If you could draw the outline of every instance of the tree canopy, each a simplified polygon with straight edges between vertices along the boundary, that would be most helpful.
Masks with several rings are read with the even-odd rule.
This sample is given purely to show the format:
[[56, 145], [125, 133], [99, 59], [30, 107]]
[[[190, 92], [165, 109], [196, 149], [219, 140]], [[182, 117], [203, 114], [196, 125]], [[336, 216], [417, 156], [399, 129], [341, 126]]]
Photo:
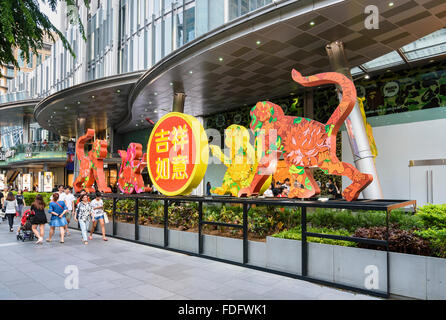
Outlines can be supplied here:
[[[14, 49], [17, 48], [21, 49], [21, 56], [29, 62], [30, 52], [37, 54], [37, 50], [43, 47], [45, 36], [54, 41], [56, 33], [65, 47], [74, 58], [75, 55], [70, 44], [61, 31], [56, 28], [45, 14], [41, 12], [39, 5], [39, 0], [0, 0], [0, 65], [12, 64], [18, 68], [18, 62], [14, 54]], [[69, 10], [70, 16], [70, 23], [76, 23], [84, 40], [86, 39], [83, 25], [79, 16], [77, 10]], [[68, 8], [76, 8], [76, 0], [40, 0], [41, 3], [48, 3], [52, 11], [55, 11], [58, 2], [66, 2]], [[89, 0], [83, 0], [88, 7]]]

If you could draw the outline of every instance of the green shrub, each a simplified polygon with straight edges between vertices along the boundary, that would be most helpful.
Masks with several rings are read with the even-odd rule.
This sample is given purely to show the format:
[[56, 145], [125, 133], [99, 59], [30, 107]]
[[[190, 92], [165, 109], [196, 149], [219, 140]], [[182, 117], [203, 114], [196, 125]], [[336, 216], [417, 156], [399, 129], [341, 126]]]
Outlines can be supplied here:
[[[342, 210], [319, 208], [317, 208], [312, 212], [308, 213], [307, 220], [312, 227], [325, 227], [333, 229], [345, 229], [352, 233], [359, 228], [366, 228], [382, 226], [386, 226], [386, 212], [380, 211], [363, 211], [353, 212], [349, 210], [342, 209]], [[423, 228], [423, 222], [421, 218], [412, 214], [396, 210], [389, 215], [389, 223], [403, 229]]]
[[[285, 239], [298, 240], [302, 240], [301, 226], [297, 226], [297, 227], [287, 230], [281, 232], [273, 235], [273, 237]], [[314, 237], [307, 237], [307, 241], [312, 242], [327, 244], [344, 246], [355, 247], [356, 243], [348, 241], [329, 239]], [[329, 228], [323, 228], [307, 227], [307, 232], [308, 232], [337, 235], [344, 236], [349, 236], [351, 235], [349, 231], [344, 229], [340, 229], [336, 230]]]
[[435, 256], [441, 257], [442, 258], [446, 258], [446, 228], [441, 229], [433, 228], [429, 228], [425, 230], [415, 231], [414, 233], [419, 236], [423, 238], [428, 240], [430, 244], [430, 246]]
[[[53, 193], [46, 193], [28, 192], [24, 192], [23, 194], [26, 205], [29, 206], [34, 202], [37, 195], [37, 194], [41, 194], [42, 195], [45, 202], [45, 203], [47, 207], [50, 201], [51, 201], [51, 197]], [[16, 192], [13, 193], [16, 194]]]
[[446, 204], [436, 205], [429, 204], [422, 207], [418, 209], [416, 215], [423, 220], [423, 222], [426, 228], [434, 228], [441, 229], [446, 228]]

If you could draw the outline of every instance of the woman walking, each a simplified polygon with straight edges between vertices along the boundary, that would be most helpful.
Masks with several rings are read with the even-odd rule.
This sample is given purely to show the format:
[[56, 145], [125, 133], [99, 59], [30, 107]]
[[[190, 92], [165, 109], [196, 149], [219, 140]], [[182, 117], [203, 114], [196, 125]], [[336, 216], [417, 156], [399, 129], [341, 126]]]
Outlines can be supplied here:
[[88, 195], [86, 194], [82, 194], [79, 199], [80, 201], [76, 208], [75, 221], [78, 222], [81, 230], [82, 236], [82, 240], [86, 246], [88, 244], [88, 240], [87, 235], [89, 224], [90, 219], [93, 217], [93, 211], [91, 206], [89, 202], [88, 201]]
[[22, 215], [24, 206], [26, 206], [26, 205], [25, 201], [24, 196], [21, 190], [19, 189], [15, 198], [17, 201], [17, 211], [20, 218]]
[[[42, 196], [43, 195], [37, 194], [35, 200], [31, 205], [31, 211], [34, 212], [34, 216], [31, 219], [32, 229], [34, 234], [37, 236], [38, 240], [35, 244], [41, 244], [43, 243], [45, 224], [47, 223], [47, 219], [44, 208], [45, 208], [45, 203]], [[39, 228], [39, 231], [37, 231], [37, 228]]]
[[12, 192], [9, 192], [4, 203], [5, 214], [8, 220], [9, 224], [10, 232], [13, 232], [13, 223], [16, 212], [17, 202]]
[[90, 233], [89, 239], [92, 240], [92, 236], [95, 229], [98, 221], [99, 221], [102, 233], [102, 238], [104, 241], [108, 241], [108, 240], [105, 235], [105, 226], [104, 215], [106, 214], [103, 209], [103, 202], [101, 198], [101, 194], [98, 192], [96, 195], [95, 199], [91, 201], [91, 206], [94, 213], [94, 219]]
[[64, 234], [65, 226], [67, 222], [65, 215], [68, 210], [64, 201], [58, 201], [59, 195], [57, 192], [52, 195], [53, 201], [49, 205], [49, 209], [48, 211], [51, 215], [50, 225], [49, 238], [45, 241], [50, 242], [52, 241], [52, 236], [54, 235], [56, 227], [59, 227], [60, 233], [60, 243], [64, 243]]

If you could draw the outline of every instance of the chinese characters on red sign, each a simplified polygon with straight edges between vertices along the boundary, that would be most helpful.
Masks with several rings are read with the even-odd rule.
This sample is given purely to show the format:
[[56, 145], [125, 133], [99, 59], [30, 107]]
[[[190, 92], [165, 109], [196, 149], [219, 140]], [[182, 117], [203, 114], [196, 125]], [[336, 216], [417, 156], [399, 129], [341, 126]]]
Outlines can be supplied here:
[[164, 194], [171, 195], [188, 194], [199, 184], [204, 174], [207, 167], [208, 151], [207, 139], [203, 128], [197, 119], [188, 115], [177, 113], [169, 113], [160, 120], [153, 129], [149, 140], [147, 153], [148, 161], [148, 168], [151, 179], [158, 190]]

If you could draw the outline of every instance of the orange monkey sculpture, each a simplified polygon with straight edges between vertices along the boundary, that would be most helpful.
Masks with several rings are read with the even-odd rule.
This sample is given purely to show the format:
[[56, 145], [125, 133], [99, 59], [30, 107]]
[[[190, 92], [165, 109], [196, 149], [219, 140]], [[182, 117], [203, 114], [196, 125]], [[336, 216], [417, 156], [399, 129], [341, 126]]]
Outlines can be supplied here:
[[[356, 200], [362, 190], [372, 182], [373, 175], [362, 173], [350, 164], [339, 160], [336, 156], [336, 136], [340, 127], [352, 110], [356, 102], [356, 90], [352, 81], [340, 73], [331, 72], [318, 74], [307, 77], [303, 77], [300, 73], [293, 69], [292, 75], [293, 80], [302, 85], [308, 87], [319, 86], [325, 84], [338, 84], [342, 90], [342, 100], [325, 125], [307, 118], [286, 116], [280, 106], [267, 101], [257, 103], [250, 112], [251, 118], [250, 126], [259, 141], [267, 141], [266, 148], [259, 143], [261, 150], [262, 157], [259, 162], [258, 170], [250, 186], [240, 190], [239, 196], [257, 195], [267, 176], [276, 170], [278, 158], [282, 152], [292, 180], [288, 198], [309, 198], [321, 192], [309, 169], [311, 167], [318, 167], [325, 173], [346, 176], [352, 180], [352, 184], [343, 191], [344, 198], [349, 201]], [[305, 188], [299, 186], [296, 181]]]
[[120, 150], [118, 152], [122, 160], [118, 179], [119, 189], [124, 193], [129, 194], [133, 193], [150, 192], [152, 189], [149, 187], [145, 187], [142, 175], [141, 174], [143, 169], [147, 166], [146, 160], [146, 154], [142, 154], [142, 145], [138, 143], [130, 143], [127, 150], [128, 151]]
[[80, 165], [79, 174], [74, 183], [74, 191], [77, 193], [84, 189], [89, 193], [95, 192], [93, 185], [95, 181], [99, 191], [105, 193], [112, 193], [111, 189], [106, 184], [105, 174], [103, 170], [103, 160], [107, 155], [107, 140], [95, 140], [93, 144], [92, 150], [90, 150], [87, 157], [84, 150], [85, 143], [93, 138], [95, 134], [95, 129], [88, 129], [86, 134], [79, 138], [76, 144], [76, 152]]

